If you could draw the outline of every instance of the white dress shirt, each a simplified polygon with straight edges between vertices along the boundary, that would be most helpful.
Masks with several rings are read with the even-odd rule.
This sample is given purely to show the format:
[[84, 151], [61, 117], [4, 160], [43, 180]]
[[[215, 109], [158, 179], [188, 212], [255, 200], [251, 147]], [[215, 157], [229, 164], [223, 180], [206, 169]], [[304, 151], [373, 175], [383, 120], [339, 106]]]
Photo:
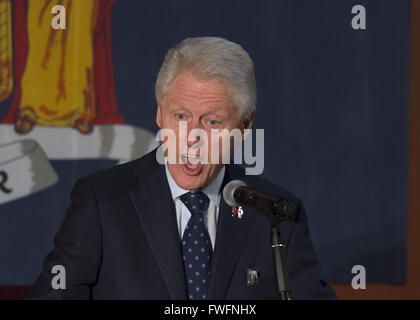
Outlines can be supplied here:
[[[225, 170], [224, 166], [211, 184], [200, 190], [207, 195], [210, 201], [208, 208], [203, 214], [204, 222], [209, 234], [213, 248], [214, 250], [216, 235], [216, 231], [219, 209], [221, 195], [220, 188], [224, 178]], [[169, 171], [166, 162], [165, 164], [166, 175], [169, 185], [176, 210], [176, 216], [179, 234], [181, 239], [182, 239], [184, 231], [189, 221], [191, 214], [189, 210], [181, 200], [180, 198], [182, 195], [191, 191], [180, 188], [173, 179]]]

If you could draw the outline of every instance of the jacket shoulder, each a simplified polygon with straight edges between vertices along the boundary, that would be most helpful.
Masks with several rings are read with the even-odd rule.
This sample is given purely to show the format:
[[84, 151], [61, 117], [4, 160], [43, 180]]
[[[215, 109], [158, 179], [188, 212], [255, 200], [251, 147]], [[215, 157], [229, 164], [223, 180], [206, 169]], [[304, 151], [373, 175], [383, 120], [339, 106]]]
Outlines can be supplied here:
[[121, 164], [116, 165], [109, 168], [96, 171], [85, 176], [79, 179], [87, 180], [95, 191], [95, 193], [100, 192], [107, 194], [111, 194], [115, 195], [115, 192], [125, 190], [134, 184], [138, 183], [138, 179], [145, 178], [150, 172], [153, 166], [157, 165], [154, 152], [153, 151], [137, 159]]

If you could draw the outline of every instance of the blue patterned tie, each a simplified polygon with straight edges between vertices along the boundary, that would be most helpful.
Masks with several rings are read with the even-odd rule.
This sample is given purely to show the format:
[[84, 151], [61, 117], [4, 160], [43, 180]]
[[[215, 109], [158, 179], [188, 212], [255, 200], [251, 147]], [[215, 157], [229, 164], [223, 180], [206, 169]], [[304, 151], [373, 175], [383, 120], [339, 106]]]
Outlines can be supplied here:
[[185, 272], [189, 299], [194, 300], [206, 299], [207, 297], [209, 283], [211, 272], [212, 244], [207, 230], [204, 223], [203, 216], [203, 212], [208, 208], [209, 198], [203, 192], [199, 191], [194, 193], [189, 192], [181, 196], [181, 200], [187, 207], [191, 213], [191, 217], [184, 232], [182, 240], [182, 248]]

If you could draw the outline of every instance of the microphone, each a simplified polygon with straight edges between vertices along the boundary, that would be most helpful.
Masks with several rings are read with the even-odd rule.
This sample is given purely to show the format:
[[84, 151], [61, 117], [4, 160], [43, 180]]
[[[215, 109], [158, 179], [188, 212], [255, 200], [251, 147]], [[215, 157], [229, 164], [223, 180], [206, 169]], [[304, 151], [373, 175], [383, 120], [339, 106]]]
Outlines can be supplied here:
[[246, 183], [240, 180], [232, 180], [223, 188], [223, 197], [228, 206], [235, 207], [243, 206], [255, 209], [269, 218], [273, 224], [278, 224], [286, 220], [294, 221], [297, 205], [294, 201], [252, 189], [247, 186]]
[[294, 201], [252, 189], [247, 186], [245, 182], [238, 180], [234, 180], [227, 183], [223, 190], [223, 197], [226, 203], [232, 207], [244, 206], [254, 208], [261, 214], [265, 215], [271, 222], [271, 246], [273, 253], [273, 257], [277, 281], [277, 289], [283, 300], [291, 300], [291, 294], [288, 276], [285, 263], [286, 245], [281, 239], [280, 234], [280, 226], [282, 222], [289, 220], [294, 221], [297, 205]]

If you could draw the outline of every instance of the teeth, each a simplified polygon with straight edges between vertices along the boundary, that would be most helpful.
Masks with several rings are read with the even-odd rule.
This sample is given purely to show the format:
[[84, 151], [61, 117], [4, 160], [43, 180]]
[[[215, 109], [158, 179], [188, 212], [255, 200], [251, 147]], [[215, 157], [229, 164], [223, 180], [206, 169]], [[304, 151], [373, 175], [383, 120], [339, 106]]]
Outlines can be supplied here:
[[[181, 157], [183, 158], [183, 163], [190, 169], [196, 169], [199, 165], [199, 163], [195, 163], [195, 164], [191, 163], [187, 163], [190, 161], [188, 161], [189, 159], [192, 160], [192, 159], [196, 160], [200, 160], [200, 157], [195, 155], [185, 154]], [[198, 161], [193, 161], [196, 162]]]
[[186, 160], [187, 159], [198, 159], [199, 161], [200, 157], [200, 156], [185, 154], [184, 153], [181, 157]]

